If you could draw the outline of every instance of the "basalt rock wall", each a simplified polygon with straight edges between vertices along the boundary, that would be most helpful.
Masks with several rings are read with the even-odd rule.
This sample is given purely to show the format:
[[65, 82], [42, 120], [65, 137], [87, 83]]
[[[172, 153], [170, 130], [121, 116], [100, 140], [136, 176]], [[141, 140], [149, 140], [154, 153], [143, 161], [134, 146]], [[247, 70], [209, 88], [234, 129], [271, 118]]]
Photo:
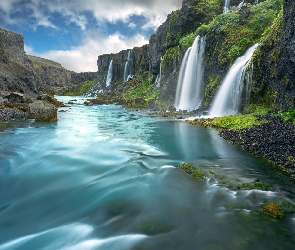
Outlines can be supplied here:
[[280, 15], [272, 27], [269, 34], [262, 43], [257, 52], [253, 61], [254, 68], [252, 90], [252, 102], [271, 105], [277, 109], [282, 109], [287, 110], [290, 108], [294, 108], [295, 104], [295, 22], [294, 18], [295, 12], [295, 2], [292, 0], [284, 0], [283, 14]]
[[97, 72], [99, 79], [100, 84], [104, 87], [105, 85], [107, 75], [111, 59], [113, 60], [112, 83], [123, 83], [124, 70], [127, 60], [129, 51], [130, 53], [130, 60], [129, 64], [131, 73], [132, 76], [142, 71], [149, 71], [148, 56], [148, 44], [141, 47], [136, 47], [132, 49], [128, 50], [123, 50], [116, 54], [105, 54], [98, 56], [97, 64], [98, 68], [98, 72]]

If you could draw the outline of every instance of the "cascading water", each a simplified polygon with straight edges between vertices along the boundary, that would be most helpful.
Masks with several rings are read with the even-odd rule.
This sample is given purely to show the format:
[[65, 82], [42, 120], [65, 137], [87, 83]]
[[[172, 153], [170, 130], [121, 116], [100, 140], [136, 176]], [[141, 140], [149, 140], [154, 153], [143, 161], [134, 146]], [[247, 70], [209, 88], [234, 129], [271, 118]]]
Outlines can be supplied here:
[[125, 64], [124, 71], [124, 77], [123, 75], [124, 79], [123, 78], [124, 82], [126, 82], [130, 79], [133, 79], [134, 75], [132, 75], [131, 68], [131, 51], [128, 52], [127, 60]]
[[244, 0], [236, 7], [240, 9], [243, 5], [244, 4]]
[[230, 9], [230, 0], [225, 0], [224, 7], [224, 11], [225, 13], [229, 11]]
[[[160, 86], [161, 76], [162, 66], [160, 63], [160, 70], [159, 75], [157, 75], [155, 82], [156, 83], [156, 87], [159, 88]], [[163, 60], [161, 57], [161, 62]]]
[[236, 59], [236, 60], [230, 69], [222, 83], [222, 84], [215, 97], [213, 103], [211, 110], [211, 114], [216, 117], [219, 116], [229, 115], [238, 113], [241, 99], [241, 94], [242, 94], [245, 71], [255, 50], [259, 46], [256, 44], [248, 49], [244, 55]]
[[175, 99], [175, 108], [178, 110], [186, 110], [191, 111], [198, 108], [200, 106], [203, 96], [203, 61], [205, 49], [205, 37], [197, 36], [192, 46], [187, 50], [183, 59], [179, 74]]
[[109, 66], [107, 76], [106, 83], [106, 87], [109, 87], [111, 83], [112, 77], [112, 72], [113, 64], [113, 60], [111, 60]]

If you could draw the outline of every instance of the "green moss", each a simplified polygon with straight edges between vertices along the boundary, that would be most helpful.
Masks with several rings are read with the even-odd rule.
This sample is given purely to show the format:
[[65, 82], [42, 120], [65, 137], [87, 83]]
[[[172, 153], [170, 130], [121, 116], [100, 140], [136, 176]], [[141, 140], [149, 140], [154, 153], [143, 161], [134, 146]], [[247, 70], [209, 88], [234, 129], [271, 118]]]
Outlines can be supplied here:
[[193, 43], [196, 37], [196, 33], [191, 33], [185, 36], [180, 39], [179, 43], [181, 47], [181, 49], [185, 51], [186, 50], [191, 46], [192, 46]]
[[260, 210], [261, 212], [270, 216], [274, 218], [279, 219], [283, 218], [287, 213], [294, 213], [295, 211], [295, 205], [289, 202], [277, 202], [275, 203], [271, 203], [267, 205], [266, 205]]
[[186, 163], [182, 163], [176, 166], [176, 167], [181, 169], [185, 172], [192, 176], [193, 177], [199, 179], [204, 179], [205, 177], [205, 176], [197, 166], [192, 164]]
[[180, 48], [179, 46], [175, 46], [173, 47], [172, 47], [167, 50], [166, 51], [163, 57], [163, 61], [162, 59], [161, 64], [169, 65], [169, 63], [171, 63], [174, 59], [175, 58], [179, 56], [180, 56]]
[[80, 90], [79, 90], [75, 92], [69, 92], [64, 95], [69, 96], [78, 96], [83, 94], [90, 90], [97, 82], [97, 80], [93, 80], [91, 81], [87, 81], [81, 86]]
[[282, 5], [282, 0], [266, 0], [266, 1], [251, 7], [249, 16], [246, 20], [246, 24], [242, 25], [239, 23], [240, 19], [240, 16], [238, 12], [229, 12], [218, 16], [207, 26], [207, 40], [218, 40], [222, 41], [222, 46], [216, 46], [213, 52], [214, 55], [218, 58], [220, 65], [226, 65], [232, 63], [236, 58], [245, 53], [247, 48], [260, 41], [262, 35], [267, 33], [267, 29], [271, 26], [275, 18], [281, 9]]
[[221, 83], [220, 76], [210, 76], [209, 79], [209, 81], [205, 88], [204, 95], [204, 100], [203, 105], [206, 107], [208, 107], [212, 101], [216, 94]]
[[220, 117], [213, 119], [212, 124], [212, 126], [220, 128], [228, 129], [233, 130], [238, 130], [243, 129], [250, 128], [255, 125], [259, 125], [263, 123], [262, 121], [258, 121], [256, 116], [252, 114], [244, 114], [246, 115], [242, 115], [228, 116]]

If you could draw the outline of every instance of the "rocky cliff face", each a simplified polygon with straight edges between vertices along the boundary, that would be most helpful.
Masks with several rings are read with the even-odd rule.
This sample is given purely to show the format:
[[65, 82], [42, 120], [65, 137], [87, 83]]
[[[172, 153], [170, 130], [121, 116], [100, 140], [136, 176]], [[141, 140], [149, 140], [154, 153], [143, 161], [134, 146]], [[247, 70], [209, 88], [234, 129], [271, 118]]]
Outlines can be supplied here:
[[26, 93], [32, 96], [38, 95], [38, 93], [63, 94], [69, 91], [72, 91], [80, 87], [84, 81], [97, 79], [97, 73], [95, 72], [75, 73], [64, 68], [59, 64], [53, 61], [33, 56], [27, 56], [24, 50], [24, 38], [20, 35], [6, 30], [0, 29], [0, 90], [15, 92]]
[[0, 90], [15, 91], [22, 93], [27, 92], [31, 94], [37, 94], [38, 90], [38, 83], [41, 81], [37, 75], [35, 74], [33, 65], [26, 55], [24, 51], [24, 40], [22, 36], [18, 34], [1, 29], [0, 30]]
[[99, 81], [102, 87], [105, 87], [106, 79], [111, 59], [113, 60], [112, 83], [123, 83], [124, 70], [125, 64], [127, 61], [129, 51], [130, 53], [130, 60], [129, 64], [131, 73], [132, 76], [142, 71], [149, 71], [148, 56], [148, 45], [145, 45], [141, 47], [136, 47], [132, 49], [128, 50], [123, 50], [116, 54], [106, 54], [98, 56], [98, 60], [97, 61]]
[[294, 19], [295, 11], [295, 2], [291, 0], [284, 0], [284, 9], [283, 14], [281, 13], [260, 46], [253, 61], [254, 69], [252, 92], [253, 97], [252, 101], [258, 103], [266, 103], [278, 109], [283, 109], [287, 110], [294, 107], [295, 103], [295, 23]]

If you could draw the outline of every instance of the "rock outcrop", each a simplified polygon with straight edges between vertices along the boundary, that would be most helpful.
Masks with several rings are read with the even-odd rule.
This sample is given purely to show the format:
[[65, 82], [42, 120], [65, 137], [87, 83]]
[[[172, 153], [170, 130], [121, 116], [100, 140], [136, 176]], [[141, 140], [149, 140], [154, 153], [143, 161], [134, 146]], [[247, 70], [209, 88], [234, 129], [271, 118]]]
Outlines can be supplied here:
[[141, 47], [136, 47], [132, 49], [128, 50], [123, 50], [116, 54], [106, 54], [98, 56], [98, 60], [97, 61], [99, 81], [101, 85], [101, 87], [105, 87], [106, 80], [107, 74], [109, 67], [110, 61], [113, 60], [112, 83], [123, 83], [124, 69], [127, 59], [129, 51], [130, 53], [130, 60], [129, 64], [130, 70], [131, 75], [134, 75], [143, 71], [149, 71], [148, 56], [148, 45], [145, 45]]
[[276, 21], [269, 31], [269, 33], [259, 47], [257, 52], [253, 61], [254, 67], [252, 95], [253, 97], [251, 101], [261, 103], [266, 103], [273, 106], [277, 109], [287, 110], [294, 107], [295, 103], [295, 23], [294, 19], [295, 11], [295, 2], [290, 0], [285, 0], [284, 5], [283, 12], [277, 17]]
[[24, 38], [20, 35], [6, 30], [0, 29], [0, 90], [12, 91], [16, 91], [22, 93], [29, 93], [33, 95], [38, 93], [38, 84], [42, 80], [35, 74], [33, 64], [28, 58], [24, 50]]
[[66, 92], [73, 91], [80, 87], [86, 81], [97, 79], [97, 72], [93, 72], [75, 73], [64, 68], [59, 64], [50, 60], [45, 59], [33, 56], [28, 56], [24, 50], [24, 38], [20, 35], [0, 28], [0, 90], [5, 91], [25, 93], [31, 96], [36, 96], [41, 93], [58, 94], [65, 94]]
[[52, 122], [57, 121], [57, 109], [54, 105], [42, 100], [37, 100], [30, 104], [29, 105], [29, 113], [30, 117], [38, 121], [45, 121]]

